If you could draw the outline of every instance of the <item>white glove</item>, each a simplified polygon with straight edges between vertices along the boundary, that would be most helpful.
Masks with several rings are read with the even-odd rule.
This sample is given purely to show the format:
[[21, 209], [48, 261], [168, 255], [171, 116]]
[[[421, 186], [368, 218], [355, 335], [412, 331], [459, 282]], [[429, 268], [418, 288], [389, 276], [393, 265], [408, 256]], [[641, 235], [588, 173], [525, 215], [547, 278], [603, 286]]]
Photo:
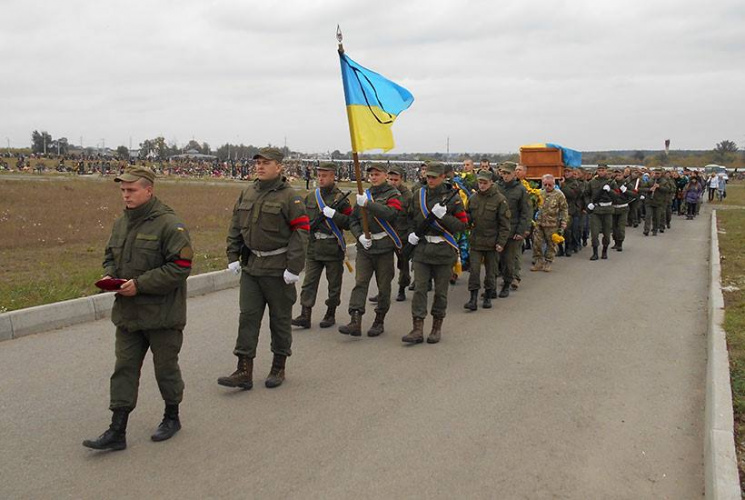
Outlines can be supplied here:
[[587, 206], [588, 209], [592, 211], [595, 207], [594, 203], [590, 202]]
[[438, 219], [442, 219], [447, 212], [447, 207], [439, 203], [437, 203], [432, 207], [431, 211]]
[[283, 278], [286, 284], [290, 285], [291, 284], [297, 283], [299, 280], [299, 275], [296, 275], [292, 273], [288, 270], [286, 269], [283, 274]]
[[640, 198], [641, 200], [645, 200], [647, 198], [643, 195], [641, 195]]
[[324, 216], [330, 219], [331, 219], [335, 216], [336, 212], [336, 210], [328, 206], [325, 206], [322, 211], [323, 211]]
[[414, 232], [413, 232], [409, 234], [408, 238], [408, 242], [412, 245], [417, 245], [420, 239]]
[[620, 190], [622, 193], [626, 193], [627, 189], [628, 188], [624, 185], [621, 185]]
[[230, 271], [237, 275], [239, 275], [241, 271], [241, 265], [239, 261], [235, 261], [230, 263], [229, 262], [228, 269]]
[[372, 246], [372, 240], [367, 238], [366, 238], [364, 234], [362, 234], [358, 239], [358, 240], [363, 247], [363, 248], [367, 250], [371, 248]]
[[358, 206], [363, 207], [366, 205], [369, 200], [368, 199], [366, 195], [367, 194], [357, 194], [356, 197], [356, 201]]
[[609, 192], [611, 189], [609, 185], [607, 184], [605, 185], [604, 185], [602, 189], [607, 192]]

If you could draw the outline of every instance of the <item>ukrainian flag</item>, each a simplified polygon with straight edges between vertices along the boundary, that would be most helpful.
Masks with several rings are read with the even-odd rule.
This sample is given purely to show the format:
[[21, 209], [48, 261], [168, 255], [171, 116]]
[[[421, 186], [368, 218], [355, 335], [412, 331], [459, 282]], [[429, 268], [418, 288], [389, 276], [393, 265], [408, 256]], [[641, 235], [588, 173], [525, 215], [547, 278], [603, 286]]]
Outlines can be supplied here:
[[394, 147], [394, 142], [391, 127], [397, 116], [411, 105], [414, 99], [411, 93], [404, 88], [376, 73], [359, 65], [344, 54], [340, 53], [341, 69], [353, 152], [361, 152], [373, 149], [381, 149], [386, 152]]

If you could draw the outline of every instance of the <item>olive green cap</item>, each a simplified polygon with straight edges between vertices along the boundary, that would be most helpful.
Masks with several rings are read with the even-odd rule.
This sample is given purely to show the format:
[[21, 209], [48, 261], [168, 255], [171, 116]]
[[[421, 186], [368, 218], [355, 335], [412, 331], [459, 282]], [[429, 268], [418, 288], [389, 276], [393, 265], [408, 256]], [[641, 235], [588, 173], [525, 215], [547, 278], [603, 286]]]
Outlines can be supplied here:
[[511, 172], [511, 173], [515, 171], [517, 165], [515, 162], [505, 161], [507, 162], [503, 162], [498, 165], [498, 170], [503, 171]]
[[134, 182], [143, 178], [146, 179], [152, 183], [155, 181], [155, 174], [151, 169], [143, 166], [132, 166], [126, 168], [123, 173], [115, 178], [115, 182]]
[[603, 168], [607, 169], [608, 167], [608, 165], [604, 163], [599, 163], [597, 166], [597, 168]]
[[385, 164], [377, 163], [371, 163], [367, 165], [366, 170], [367, 171], [373, 170], [377, 170], [386, 173], [388, 172], [388, 168]]
[[316, 168], [316, 170], [332, 171], [336, 173], [338, 170], [338, 168], [336, 164], [332, 162], [321, 162]]
[[282, 162], [284, 156], [282, 152], [278, 148], [270, 147], [265, 147], [260, 149], [258, 153], [253, 156], [253, 159], [262, 158], [269, 160], [274, 160], [278, 162]]
[[434, 162], [429, 164], [427, 169], [426, 176], [438, 177], [445, 174], [446, 169], [444, 164], [438, 162]]
[[478, 172], [476, 176], [477, 180], [490, 180], [490, 181], [494, 179], [493, 175], [494, 175], [490, 170], [486, 169], [483, 169]]
[[388, 172], [390, 173], [397, 174], [401, 176], [405, 176], [405, 172], [404, 168], [398, 165], [393, 165], [389, 167]]

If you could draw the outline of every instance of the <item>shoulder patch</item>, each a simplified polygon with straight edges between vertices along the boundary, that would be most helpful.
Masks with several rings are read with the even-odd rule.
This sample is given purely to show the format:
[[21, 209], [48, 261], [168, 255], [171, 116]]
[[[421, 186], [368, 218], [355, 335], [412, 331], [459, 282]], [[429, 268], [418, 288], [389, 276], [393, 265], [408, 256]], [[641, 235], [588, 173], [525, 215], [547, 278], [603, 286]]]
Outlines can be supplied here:
[[175, 225], [175, 229], [178, 231], [185, 231], [186, 229], [185, 225], [182, 223], [178, 223]]

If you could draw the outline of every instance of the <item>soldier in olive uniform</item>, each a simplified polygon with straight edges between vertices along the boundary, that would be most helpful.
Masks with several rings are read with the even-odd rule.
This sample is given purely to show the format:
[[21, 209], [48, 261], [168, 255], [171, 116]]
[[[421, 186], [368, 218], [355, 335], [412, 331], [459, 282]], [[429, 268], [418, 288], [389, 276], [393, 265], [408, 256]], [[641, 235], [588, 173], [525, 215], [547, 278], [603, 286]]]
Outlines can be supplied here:
[[[368, 176], [371, 186], [365, 193], [357, 195], [357, 203], [351, 215], [350, 229], [357, 241], [355, 286], [352, 290], [348, 308], [351, 318], [349, 324], [338, 327], [340, 333], [355, 336], [361, 336], [361, 319], [365, 312], [365, 303], [370, 281], [375, 273], [378, 291], [374, 323], [367, 332], [368, 337], [376, 337], [384, 333], [384, 319], [390, 307], [391, 291], [391, 283], [395, 275], [394, 262], [394, 250], [401, 247], [401, 242], [395, 230], [394, 225], [402, 209], [400, 193], [386, 181], [387, 167], [382, 164], [370, 164], [367, 168]], [[368, 238], [363, 229], [362, 207], [366, 210], [370, 233]]]
[[302, 199], [283, 176], [283, 154], [276, 148], [263, 148], [254, 157], [257, 180], [243, 190], [235, 204], [227, 238], [228, 268], [240, 274], [239, 306], [240, 312], [237, 338], [234, 353], [238, 357], [237, 368], [231, 375], [218, 378], [218, 385], [248, 389], [253, 387], [252, 373], [261, 324], [265, 309], [268, 305], [273, 359], [270, 372], [264, 384], [268, 388], [278, 387], [284, 382], [286, 358], [291, 355], [292, 335], [291, 320], [292, 308], [297, 298], [295, 286], [304, 267], [309, 228], [309, 221]]
[[[395, 165], [389, 168], [388, 177], [388, 182], [399, 191], [401, 200], [402, 209], [399, 213], [394, 225], [396, 231], [401, 242], [406, 242], [409, 234], [408, 210], [413, 196], [412, 192], [404, 182], [404, 177], [405, 173], [402, 167]], [[396, 301], [406, 301], [405, 290], [411, 283], [411, 279], [409, 263], [401, 259], [400, 250], [396, 250], [397, 266], [399, 270], [398, 285], [399, 286]]]
[[480, 284], [481, 264], [483, 260], [485, 271], [484, 286], [485, 290], [482, 307], [487, 309], [492, 307], [491, 301], [492, 291], [496, 290], [496, 277], [498, 261], [498, 256], [503, 252], [510, 233], [510, 221], [511, 215], [508, 202], [504, 196], [494, 184], [492, 173], [487, 170], [482, 170], [477, 173], [477, 193], [469, 199], [468, 210], [470, 225], [470, 260], [468, 288], [470, 293], [470, 300], [464, 305], [465, 309], [474, 311], [478, 308], [477, 303]]
[[516, 177], [515, 172], [516, 164], [512, 162], [505, 162], [499, 165], [499, 173], [502, 181], [497, 186], [508, 201], [511, 216], [510, 229], [510, 234], [504, 250], [500, 256], [499, 265], [503, 280], [503, 285], [498, 297], [508, 297], [514, 278], [514, 267], [517, 254], [521, 252], [523, 240], [530, 234], [530, 223], [532, 216], [532, 210], [526, 189]]
[[[433, 319], [432, 329], [427, 338], [427, 343], [436, 343], [440, 341], [442, 324], [447, 311], [447, 296], [452, 268], [457, 260], [459, 248], [454, 234], [464, 230], [468, 219], [461, 199], [458, 195], [451, 197], [447, 205], [442, 204], [451, 193], [452, 188], [445, 183], [445, 166], [440, 163], [433, 163], [428, 166], [427, 177], [427, 185], [418, 190], [409, 208], [409, 219], [412, 230], [408, 238], [408, 243], [415, 246], [412, 258], [414, 266], [415, 290], [412, 302], [413, 329], [402, 338], [402, 342], [415, 344], [423, 342], [424, 338], [423, 330], [424, 320], [427, 314], [427, 294], [430, 278], [434, 279], [434, 298], [431, 311]], [[426, 219], [430, 212], [434, 216], [421, 238], [413, 231]]]
[[667, 185], [661, 181], [663, 168], [656, 168], [651, 177], [641, 183], [640, 192], [640, 198], [645, 201], [645, 221], [643, 235], [648, 236], [651, 228], [654, 237], [660, 232], [664, 232], [664, 206], [666, 197]]
[[664, 228], [671, 229], [672, 213], [672, 204], [677, 192], [677, 186], [675, 181], [672, 176], [672, 172], [668, 170], [663, 173], [662, 180], [666, 188], [665, 193], [664, 220], [661, 232], [664, 232]]
[[639, 197], [639, 191], [642, 181], [640, 172], [637, 168], [633, 168], [630, 172], [629, 182], [627, 184], [627, 188], [631, 189], [634, 195], [633, 199], [629, 203], [628, 225], [629, 225], [635, 228], [639, 226], [641, 208], [640, 210], [641, 201]]
[[[553, 235], [558, 232], [562, 233], [567, 226], [568, 208], [565, 196], [563, 192], [555, 188], [555, 179], [552, 174], [547, 174], [542, 177], [543, 188], [542, 192], [543, 204], [539, 207], [536, 219], [536, 224], [533, 235], [533, 258], [535, 262], [530, 271], [541, 271], [550, 272], [553, 260], [556, 254], [556, 245], [553, 241]], [[546, 250], [542, 250], [545, 244]]]
[[[327, 328], [335, 324], [335, 312], [340, 303], [340, 299], [346, 246], [343, 231], [349, 228], [349, 217], [352, 211], [351, 206], [335, 184], [337, 168], [333, 162], [323, 162], [316, 169], [316, 176], [319, 187], [309, 193], [304, 200], [306, 212], [312, 222], [322, 217], [323, 221], [310, 236], [306, 256], [305, 275], [301, 291], [300, 302], [302, 307], [301, 314], [292, 321], [292, 325], [310, 329], [312, 309], [315, 303], [322, 272], [325, 268], [328, 285], [328, 297], [326, 301], [327, 310], [320, 324], [320, 328]], [[336, 203], [336, 208], [331, 207]]]
[[567, 167], [564, 172], [565, 178], [560, 190], [564, 193], [567, 202], [569, 218], [565, 244], [565, 250], [564, 255], [568, 257], [580, 251], [582, 247], [582, 211], [584, 208], [584, 182], [578, 179], [579, 171], [572, 167]]
[[597, 168], [596, 176], [588, 183], [587, 190], [587, 198], [590, 200], [587, 206], [590, 212], [590, 227], [593, 252], [590, 260], [598, 260], [599, 234], [602, 233], [603, 237], [602, 259], [608, 259], [607, 252], [612, 233], [613, 214], [614, 210], [613, 205], [616, 198], [614, 190], [617, 188], [615, 181], [608, 176], [608, 166], [600, 163]]
[[612, 248], [620, 252], [623, 250], [623, 245], [628, 218], [628, 213], [630, 209], [630, 204], [635, 200], [636, 196], [634, 192], [634, 183], [631, 177], [625, 180], [622, 169], [615, 170], [615, 180], [617, 185], [616, 196], [613, 207], [614, 209], [612, 228], [614, 244]]
[[156, 198], [153, 193], [154, 173], [145, 167], [131, 167], [114, 180], [119, 182], [126, 208], [122, 217], [116, 220], [107, 246], [103, 265], [105, 277], [128, 280], [117, 291], [111, 318], [116, 327], [115, 348], [116, 364], [110, 380], [110, 408], [113, 413], [111, 427], [97, 439], [83, 441], [85, 447], [100, 450], [122, 450], [126, 448], [126, 430], [129, 413], [136, 407], [141, 366], [148, 349], [152, 352], [156, 379], [165, 404], [164, 419], [151, 437], [153, 441], [168, 440], [180, 429], [179, 405], [182, 401], [184, 386], [178, 361], [178, 357], [183, 341], [183, 329], [186, 323], [186, 280], [190, 272], [193, 253], [188, 232], [182, 221], [171, 209]]

